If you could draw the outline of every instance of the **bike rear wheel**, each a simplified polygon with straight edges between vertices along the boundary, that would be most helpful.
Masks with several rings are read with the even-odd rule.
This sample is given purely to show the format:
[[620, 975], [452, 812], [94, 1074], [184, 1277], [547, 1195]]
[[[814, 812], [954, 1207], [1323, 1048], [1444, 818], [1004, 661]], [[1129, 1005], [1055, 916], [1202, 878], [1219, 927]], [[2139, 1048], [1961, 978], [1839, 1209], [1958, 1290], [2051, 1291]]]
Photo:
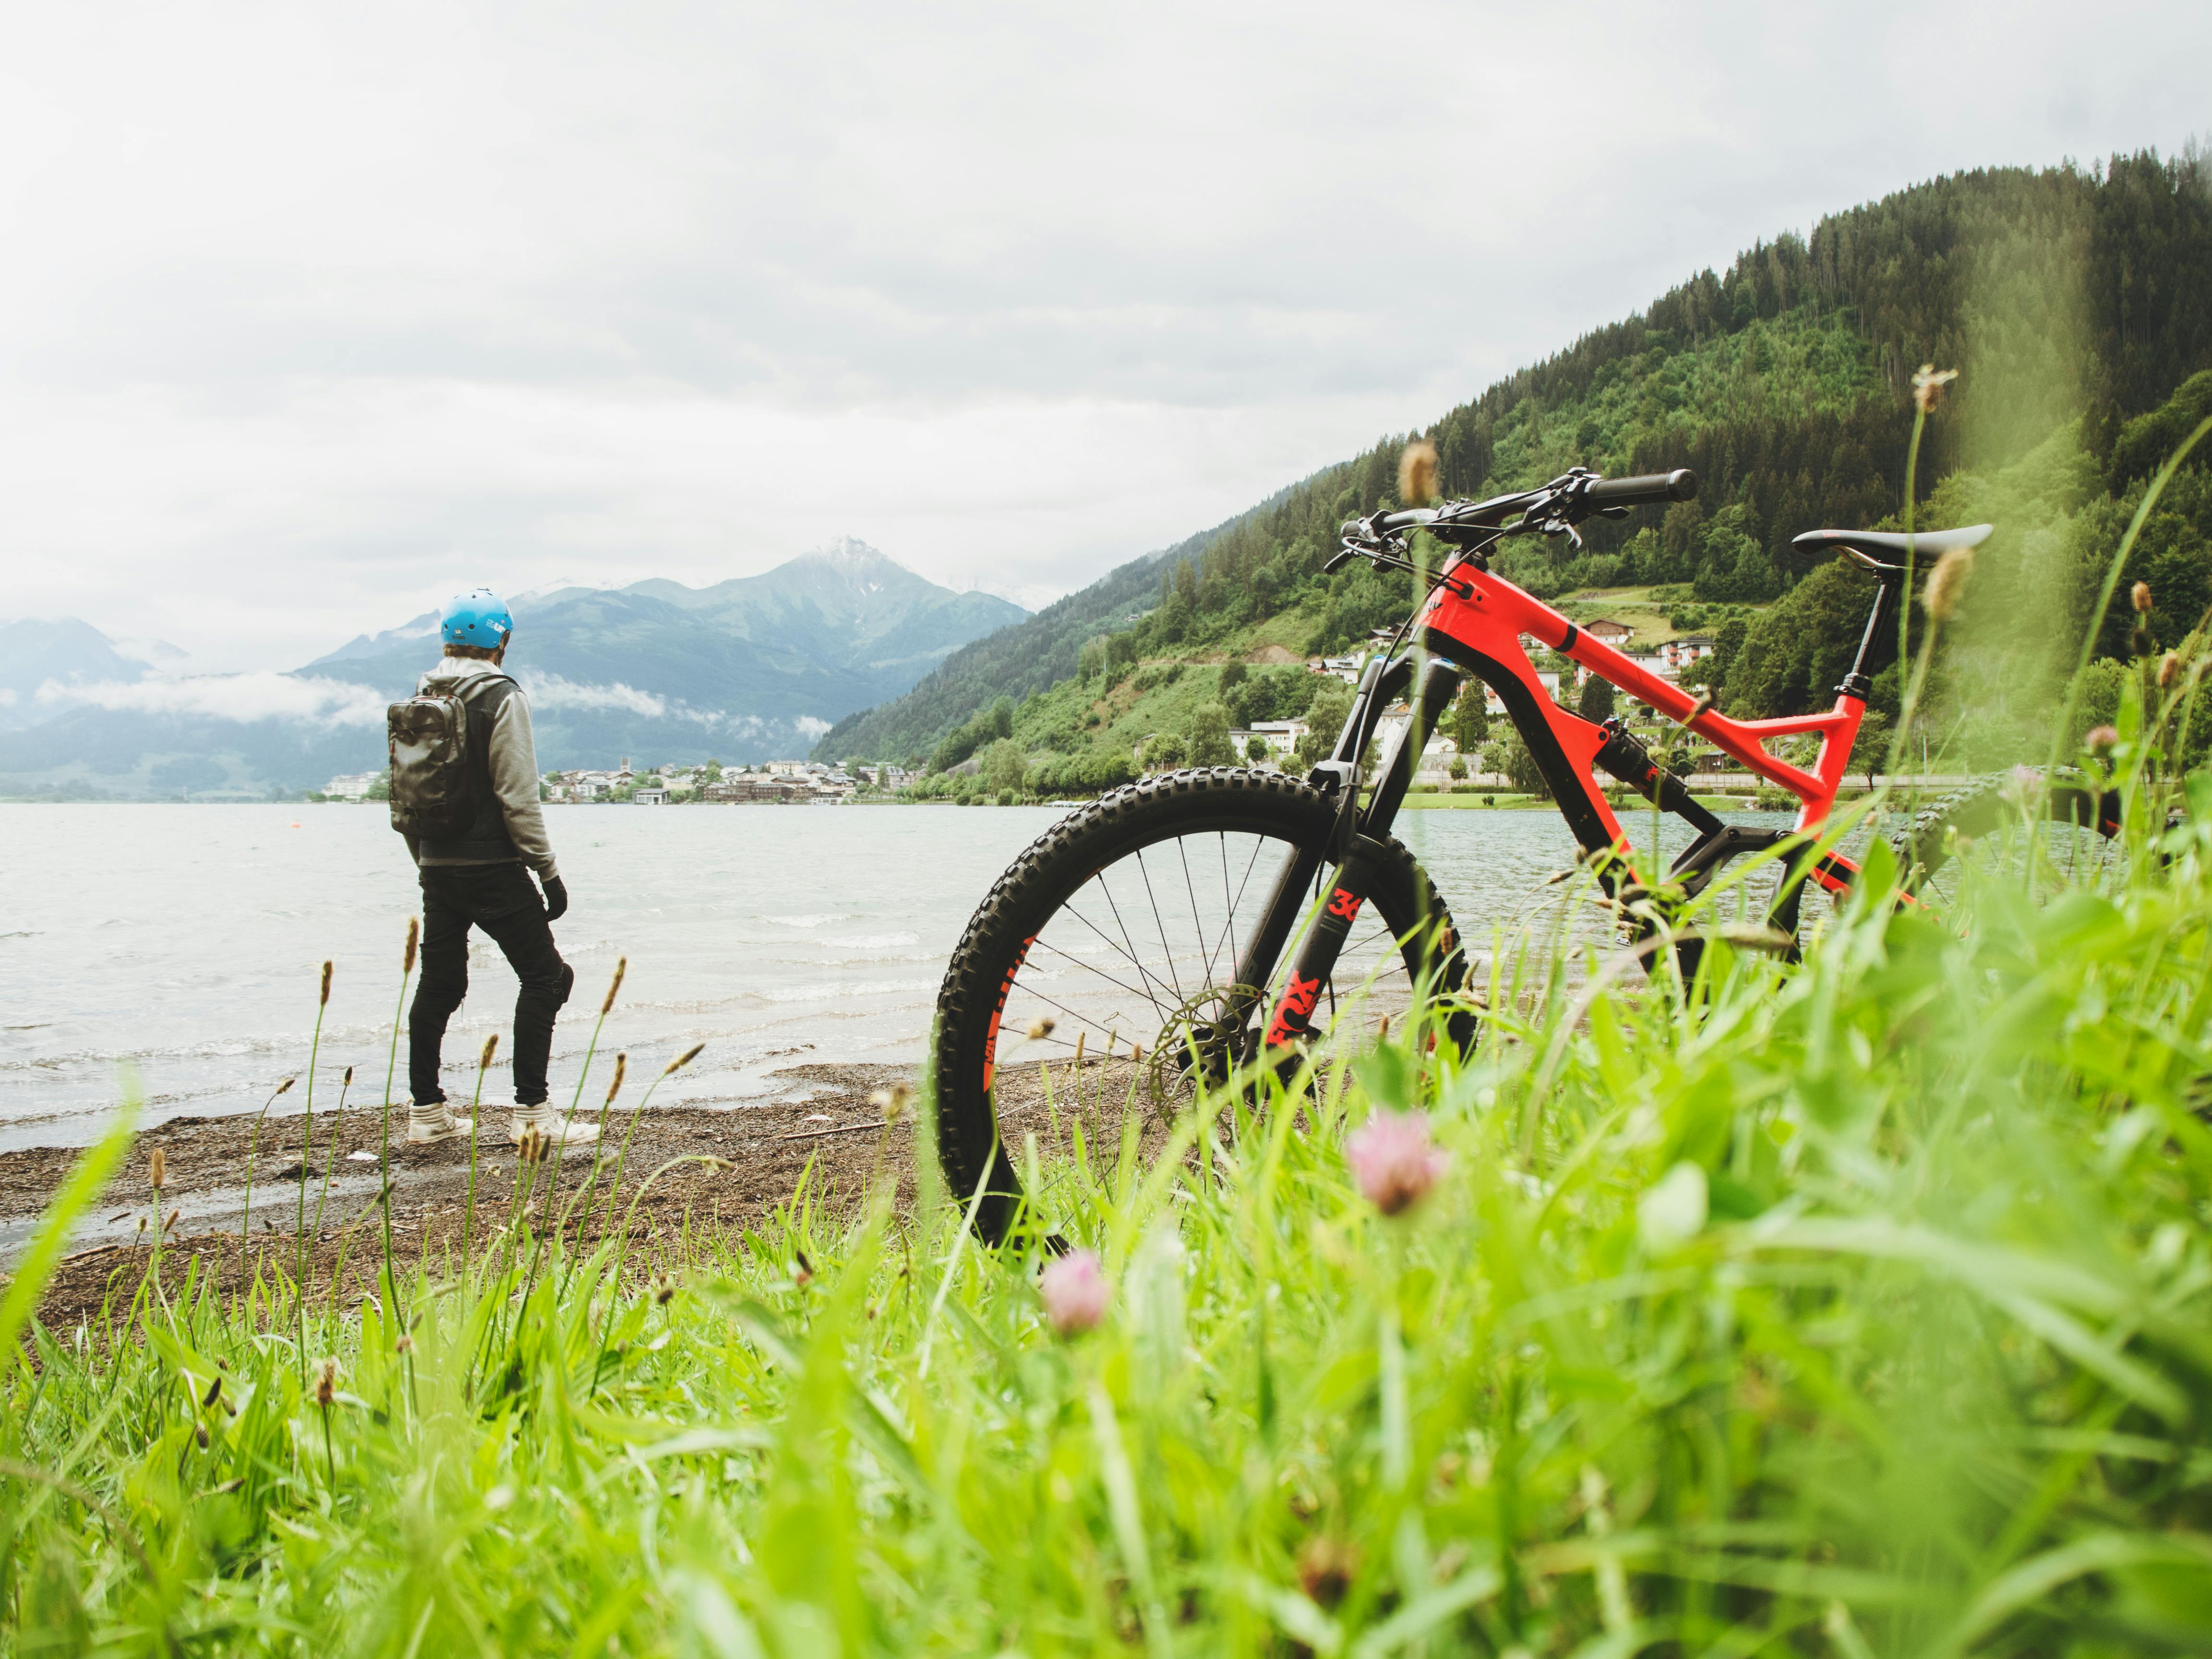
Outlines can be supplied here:
[[[2021, 892], [2046, 892], [2065, 885], [2098, 885], [2110, 869], [2110, 844], [2120, 828], [2118, 797], [2109, 791], [2101, 796], [2076, 773], [2064, 769], [2045, 779], [2039, 768], [1978, 779], [1932, 803], [1891, 840], [1905, 887], [1923, 902], [1946, 907], [1957, 903], [1972, 883], [1996, 881]], [[2027, 815], [2031, 805], [2038, 814], [2033, 822]]]
[[[1223, 768], [1175, 772], [1120, 789], [1060, 821], [1023, 853], [977, 909], [952, 957], [939, 998], [936, 1075], [939, 1156], [956, 1200], [964, 1204], [984, 1182], [976, 1228], [988, 1240], [1001, 1238], [1018, 1212], [1024, 1189], [1007, 1146], [1019, 1147], [1023, 1128], [1045, 1129], [1048, 1088], [1058, 1110], [1090, 1099], [1111, 1116], [1135, 1109], [1164, 1121], [1194, 1099], [1201, 1073], [1218, 1078], [1253, 1042], [1292, 953], [1285, 948], [1261, 987], [1240, 986], [1235, 975], [1285, 867], [1328, 844], [1337, 805], [1314, 787], [1280, 774]], [[1447, 909], [1408, 851], [1393, 840], [1360, 842], [1376, 872], [1370, 900], [1352, 927], [1316, 1010], [1316, 1044], [1326, 1048], [1371, 1039], [1384, 1019], [1402, 1020], [1423, 993], [1458, 992], [1464, 970]], [[1472, 1040], [1472, 1017], [1455, 1008], [1446, 1026], [1455, 1042]]]

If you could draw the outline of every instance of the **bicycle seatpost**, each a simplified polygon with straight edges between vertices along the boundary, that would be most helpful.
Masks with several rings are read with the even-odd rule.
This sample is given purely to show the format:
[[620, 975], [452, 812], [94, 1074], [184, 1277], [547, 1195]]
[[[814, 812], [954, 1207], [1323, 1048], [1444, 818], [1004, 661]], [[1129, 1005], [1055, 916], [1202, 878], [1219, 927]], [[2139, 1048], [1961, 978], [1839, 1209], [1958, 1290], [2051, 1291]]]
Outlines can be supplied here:
[[1872, 692], [1871, 678], [1866, 672], [1878, 641], [1886, 636], [1895, 617], [1895, 611], [1905, 573], [1901, 568], [1890, 567], [1877, 570], [1877, 592], [1850, 672], [1835, 689], [1838, 695], [1851, 696], [1864, 704]]

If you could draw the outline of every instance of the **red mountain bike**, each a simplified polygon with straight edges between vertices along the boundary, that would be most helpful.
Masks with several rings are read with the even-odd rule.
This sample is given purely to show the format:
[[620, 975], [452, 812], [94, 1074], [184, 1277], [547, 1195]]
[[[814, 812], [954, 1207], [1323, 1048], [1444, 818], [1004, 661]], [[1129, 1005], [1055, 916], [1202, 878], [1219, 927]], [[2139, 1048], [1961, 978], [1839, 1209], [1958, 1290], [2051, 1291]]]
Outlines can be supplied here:
[[[1878, 579], [1857, 655], [1829, 711], [1778, 720], [1735, 720], [1601, 641], [1491, 568], [1489, 551], [1509, 537], [1571, 535], [1589, 518], [1694, 498], [1690, 471], [1608, 480], [1579, 468], [1534, 490], [1348, 521], [1331, 573], [1355, 557], [1425, 580], [1429, 593], [1386, 650], [1368, 660], [1334, 753], [1302, 780], [1270, 771], [1214, 767], [1153, 776], [1112, 793], [1053, 826], [999, 880], [969, 922], [940, 989], [935, 1054], [940, 1159], [962, 1197], [980, 1192], [978, 1228], [999, 1237], [1018, 1212], [1018, 1121], [1042, 1109], [1052, 1078], [1170, 1109], [1200, 1082], [1221, 1079], [1271, 1048], [1296, 1050], [1329, 1036], [1343, 989], [1382, 1023], [1419, 1007], [1438, 1011], [1440, 1039], [1467, 1045], [1474, 1035], [1464, 955], [1444, 901], [1391, 830], [1430, 732], [1471, 674], [1495, 690], [1608, 898], [1633, 881], [1627, 837], [1594, 775], [1605, 773], [1697, 832], [1668, 873], [1670, 902], [1696, 896], [1733, 861], [1783, 848], [1767, 927], [1794, 940], [1805, 887], [1847, 891], [1857, 866], [1817, 840], [1841, 786], [1871, 687], [1869, 669], [1888, 639], [1910, 579], [1905, 536], [1823, 529], [1796, 538], [1805, 551], [1840, 550]], [[1619, 720], [1591, 722], [1548, 696], [1522, 643], [1530, 638], [1580, 665], [1798, 799], [1790, 830], [1733, 827], [1702, 805]], [[1993, 785], [1966, 791], [1923, 815], [1900, 839], [1901, 860], [1921, 880], [1997, 816], [2002, 799]], [[2110, 834], [2118, 803], [2063, 787], [2050, 792], [2053, 815]], [[1914, 535], [1910, 548], [1922, 556], [1977, 544], [1990, 532], [1982, 526]], [[1361, 765], [1389, 707], [1403, 696], [1412, 716], [1391, 738], [1370, 779]], [[1809, 769], [1769, 753], [1770, 740], [1811, 734], [1820, 742]], [[1434, 570], [1417, 564], [1407, 537], [1420, 530], [1447, 551]], [[1697, 940], [1675, 944], [1693, 972]]]

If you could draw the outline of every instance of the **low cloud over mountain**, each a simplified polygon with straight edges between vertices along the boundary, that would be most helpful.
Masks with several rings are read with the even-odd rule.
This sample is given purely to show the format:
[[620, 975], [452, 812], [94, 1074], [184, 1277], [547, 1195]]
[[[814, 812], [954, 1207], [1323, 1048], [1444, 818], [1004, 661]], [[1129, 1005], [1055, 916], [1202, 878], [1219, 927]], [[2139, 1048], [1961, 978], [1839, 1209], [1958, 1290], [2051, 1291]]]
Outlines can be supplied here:
[[[763, 574], [697, 589], [649, 580], [617, 591], [573, 587], [513, 599], [518, 629], [507, 665], [532, 696], [541, 763], [549, 769], [611, 764], [619, 758], [757, 760], [803, 753], [839, 718], [906, 690], [959, 646], [1026, 616], [1019, 607], [991, 595], [942, 589], [858, 541], [841, 540]], [[289, 672], [274, 666], [228, 676], [163, 677], [149, 662], [159, 651], [122, 649], [89, 624], [72, 619], [0, 624], [0, 789], [130, 795], [247, 794], [319, 787], [333, 774], [380, 765], [385, 704], [410, 692], [438, 653], [434, 617], [422, 616]]]

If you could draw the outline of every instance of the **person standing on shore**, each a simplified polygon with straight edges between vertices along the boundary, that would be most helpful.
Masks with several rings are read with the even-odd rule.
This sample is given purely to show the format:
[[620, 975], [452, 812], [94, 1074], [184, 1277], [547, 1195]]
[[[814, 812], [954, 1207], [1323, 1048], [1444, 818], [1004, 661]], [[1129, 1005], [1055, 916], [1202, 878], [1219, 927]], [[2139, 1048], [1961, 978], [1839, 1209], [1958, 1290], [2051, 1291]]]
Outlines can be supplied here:
[[[593, 1125], [559, 1125], [548, 1102], [547, 1073], [554, 1020], [574, 986], [574, 971], [560, 956], [550, 927], [568, 907], [542, 814], [529, 703], [519, 684], [500, 672], [514, 629], [507, 605], [489, 590], [478, 589], [450, 601], [441, 620], [443, 660], [422, 677], [414, 702], [393, 706], [391, 715], [393, 816], [418, 869], [423, 918], [420, 978], [410, 1015], [410, 1144], [433, 1144], [470, 1131], [471, 1121], [454, 1115], [441, 1084], [442, 1041], [448, 1021], [468, 991], [468, 933], [478, 927], [497, 945], [520, 981], [511, 1051], [514, 1098], [508, 1139], [518, 1145], [533, 1129], [551, 1139], [582, 1143], [597, 1138]], [[409, 826], [434, 826], [430, 833], [412, 833]]]

